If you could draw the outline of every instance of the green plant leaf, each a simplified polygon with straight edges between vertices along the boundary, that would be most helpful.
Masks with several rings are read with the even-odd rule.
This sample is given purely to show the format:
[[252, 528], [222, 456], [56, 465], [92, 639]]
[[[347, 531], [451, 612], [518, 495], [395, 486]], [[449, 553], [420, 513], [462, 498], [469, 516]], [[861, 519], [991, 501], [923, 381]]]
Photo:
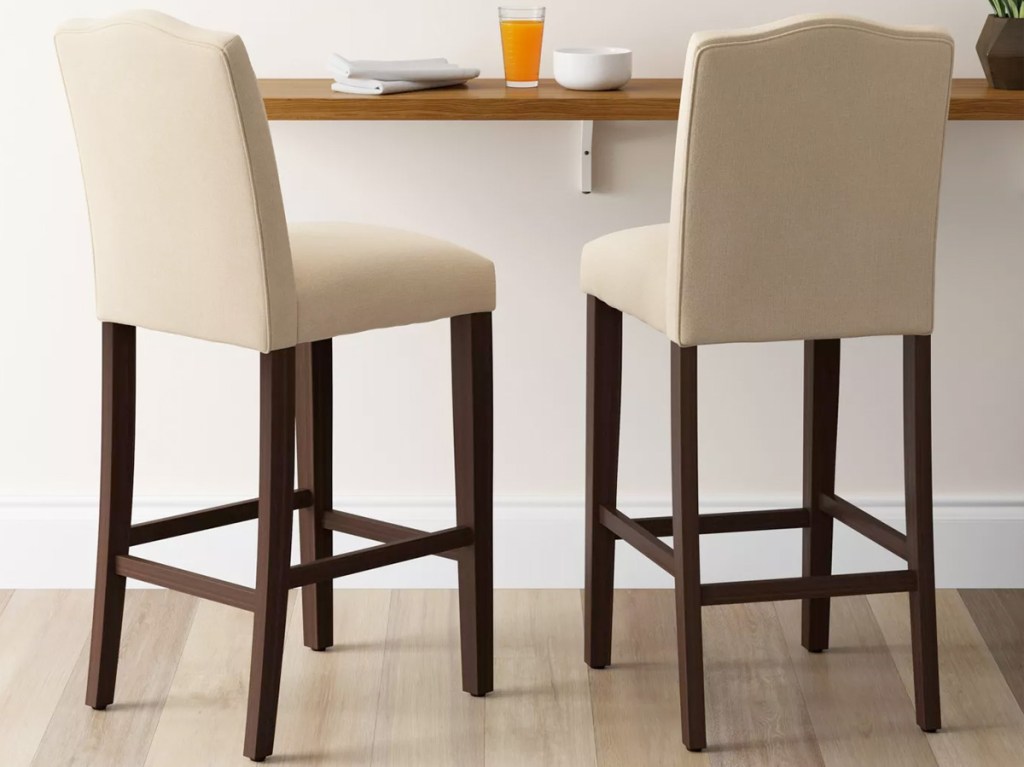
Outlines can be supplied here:
[[996, 16], [1002, 18], [1020, 18], [1024, 17], [1024, 0], [989, 0]]

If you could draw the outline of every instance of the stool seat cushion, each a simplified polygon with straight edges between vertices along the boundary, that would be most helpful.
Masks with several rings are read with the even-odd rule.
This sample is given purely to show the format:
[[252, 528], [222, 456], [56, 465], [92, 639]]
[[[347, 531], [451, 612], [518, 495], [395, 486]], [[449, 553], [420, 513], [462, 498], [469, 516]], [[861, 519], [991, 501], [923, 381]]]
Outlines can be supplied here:
[[661, 332], [666, 332], [666, 281], [669, 241], [669, 224], [659, 224], [617, 231], [599, 238], [584, 246], [581, 261], [581, 289], [612, 307], [639, 319]]
[[442, 240], [391, 228], [351, 223], [302, 223], [289, 226], [297, 301], [298, 343], [302, 343], [373, 329], [419, 323], [466, 314], [494, 311], [495, 305], [495, 276], [492, 262], [468, 250]]

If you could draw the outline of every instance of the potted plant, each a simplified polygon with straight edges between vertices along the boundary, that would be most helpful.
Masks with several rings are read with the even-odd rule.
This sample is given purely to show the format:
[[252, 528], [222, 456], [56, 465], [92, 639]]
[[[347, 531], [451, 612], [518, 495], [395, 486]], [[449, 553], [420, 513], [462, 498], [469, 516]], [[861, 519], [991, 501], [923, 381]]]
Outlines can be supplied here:
[[1024, 90], [1024, 0], [989, 0], [994, 12], [987, 20], [977, 44], [977, 50], [988, 81], [993, 88], [1011, 90]]

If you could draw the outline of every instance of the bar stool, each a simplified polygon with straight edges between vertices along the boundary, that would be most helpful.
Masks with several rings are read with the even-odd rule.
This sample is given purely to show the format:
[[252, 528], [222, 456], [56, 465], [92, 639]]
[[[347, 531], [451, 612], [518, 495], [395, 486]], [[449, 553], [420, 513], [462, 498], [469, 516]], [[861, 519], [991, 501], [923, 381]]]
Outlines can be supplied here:
[[[130, 577], [252, 611], [254, 624], [244, 755], [259, 762], [272, 753], [279, 693], [288, 590], [301, 586], [305, 644], [318, 651], [332, 645], [331, 580], [341, 576], [427, 555], [441, 555], [458, 562], [463, 688], [475, 696], [492, 691], [492, 403], [491, 314], [495, 304], [494, 265], [478, 255], [443, 241], [385, 228], [338, 223], [287, 226], [266, 114], [245, 47], [236, 35], [198, 29], [154, 12], [131, 12], [105, 20], [69, 22], [57, 32], [56, 42], [79, 147], [92, 228], [98, 318], [103, 322], [102, 451], [98, 561], [86, 703], [99, 710], [113, 702], [126, 582]], [[333, 336], [451, 317], [457, 523], [451, 529], [428, 533], [332, 510], [332, 346]], [[134, 465], [136, 326], [260, 351], [260, 474], [258, 499], [135, 525], [131, 521]], [[251, 519], [258, 519], [256, 583], [254, 590], [134, 556], [129, 547]], [[345, 532], [384, 543], [364, 550], [332, 556], [331, 531]], [[299, 508], [301, 564], [290, 565], [293, 514]], [[299, 490], [294, 482], [297, 431]]]
[[[829, 597], [887, 592], [909, 592], [918, 725], [927, 732], [940, 728], [933, 552], [930, 402], [930, 336], [933, 327], [934, 265], [939, 184], [953, 57], [953, 43], [944, 31], [887, 27], [846, 18], [802, 17], [746, 31], [695, 34], [688, 49], [681, 104], [670, 223], [616, 232], [585, 245], [582, 258], [582, 288], [588, 294], [585, 660], [594, 669], [610, 664], [615, 541], [627, 541], [674, 577], [683, 743], [692, 751], [706, 747], [701, 606], [802, 598], [802, 645], [814, 653], [829, 647]], [[697, 350], [703, 344], [805, 340], [803, 505], [797, 509], [698, 515]], [[841, 338], [903, 335], [907, 533], [900, 533], [835, 494], [835, 474]], [[665, 334], [671, 342], [672, 517], [631, 520], [616, 508], [621, 389], [623, 312]], [[803, 577], [761, 581], [701, 584], [699, 535], [788, 528], [803, 530]], [[831, 575], [833, 520], [840, 521], [908, 561], [908, 569], [879, 573]]]

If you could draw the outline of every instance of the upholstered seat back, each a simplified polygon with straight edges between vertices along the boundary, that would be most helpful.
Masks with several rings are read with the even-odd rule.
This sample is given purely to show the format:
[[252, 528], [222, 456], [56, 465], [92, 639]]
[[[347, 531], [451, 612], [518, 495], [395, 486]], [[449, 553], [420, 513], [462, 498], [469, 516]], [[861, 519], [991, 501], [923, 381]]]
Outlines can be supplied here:
[[197, 29], [155, 12], [133, 12], [103, 20], [70, 22], [57, 31], [56, 44], [77, 137], [92, 229], [98, 315], [101, 320], [145, 327], [267, 351], [293, 345], [296, 339], [296, 299], [288, 237], [271, 138], [257, 83], [242, 41], [234, 35]]
[[933, 323], [933, 277], [940, 174], [954, 47], [949, 35], [937, 30], [890, 28], [847, 18], [804, 17], [746, 31], [696, 34], [690, 44], [683, 85], [669, 241], [666, 326], [671, 339], [684, 345], [731, 342], [931, 333]]

